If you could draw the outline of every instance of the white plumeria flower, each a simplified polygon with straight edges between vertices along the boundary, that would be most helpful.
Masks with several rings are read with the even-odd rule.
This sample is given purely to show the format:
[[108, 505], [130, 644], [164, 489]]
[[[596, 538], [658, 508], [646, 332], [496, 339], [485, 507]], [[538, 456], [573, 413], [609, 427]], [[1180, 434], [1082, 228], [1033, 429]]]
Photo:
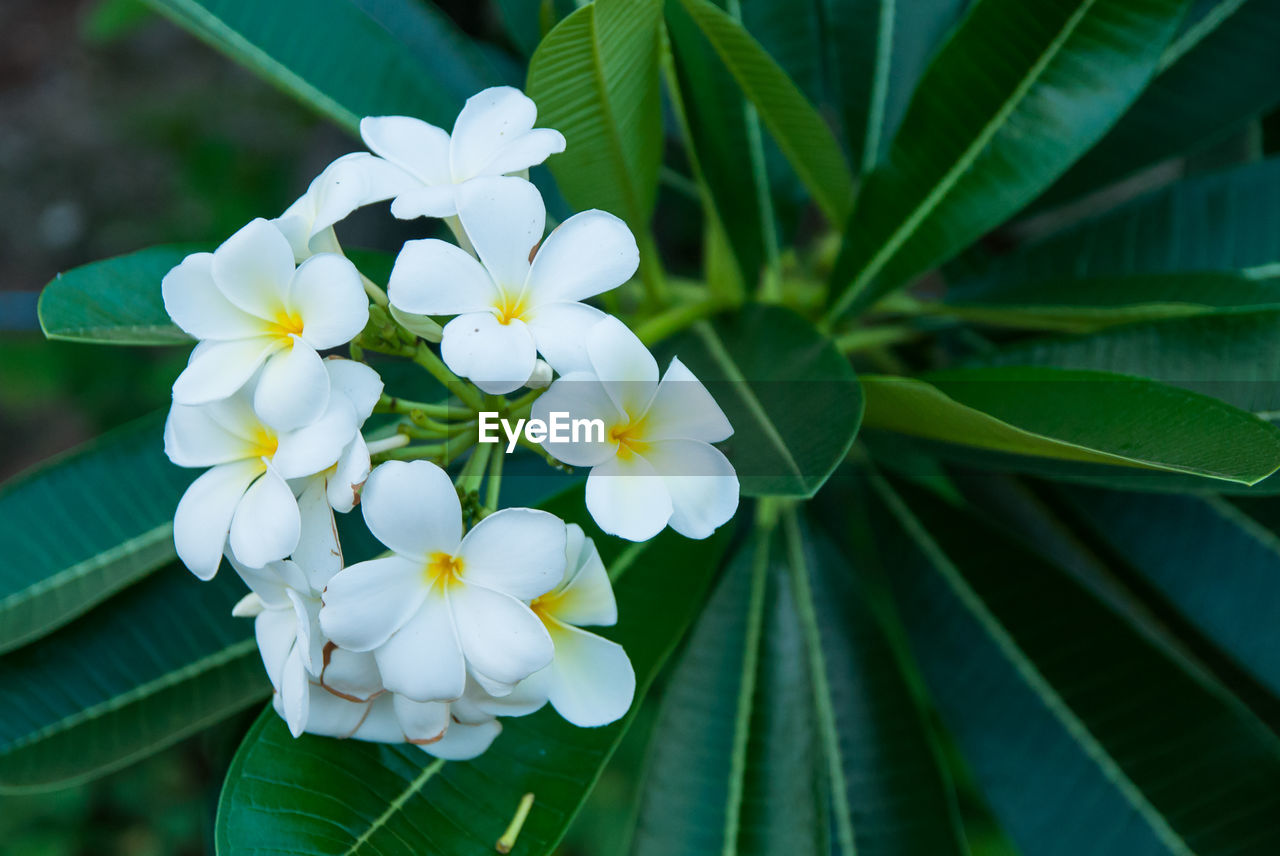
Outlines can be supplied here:
[[733, 465], [711, 444], [728, 438], [734, 429], [703, 384], [677, 359], [673, 359], [660, 383], [657, 362], [637, 337], [618, 320], [610, 316], [596, 324], [588, 334], [586, 347], [591, 369], [561, 376], [534, 404], [533, 417], [549, 420], [552, 412], [568, 412], [572, 418], [600, 419], [604, 427], [603, 439], [589, 431], [576, 442], [543, 442], [544, 449], [567, 465], [591, 467], [586, 486], [586, 505], [602, 530], [637, 542], [651, 539], [667, 525], [686, 537], [704, 539], [732, 517], [739, 502], [739, 484]]
[[480, 261], [453, 244], [435, 239], [406, 242], [389, 279], [388, 294], [392, 306], [414, 314], [457, 316], [444, 327], [440, 355], [451, 370], [493, 395], [518, 389], [535, 374], [538, 352], [560, 374], [586, 366], [585, 335], [605, 315], [580, 301], [623, 284], [637, 271], [639, 256], [635, 240], [625, 223], [605, 211], [584, 211], [563, 222], [539, 247], [545, 224], [545, 206], [536, 188], [523, 180], [499, 177], [472, 180], [457, 190], [459, 217]]
[[349, 400], [343, 395], [330, 396], [328, 408], [313, 422], [294, 431], [278, 432], [260, 419], [252, 405], [259, 384], [251, 383], [227, 399], [198, 406], [172, 405], [165, 427], [165, 452], [177, 466], [211, 468], [192, 483], [178, 504], [174, 521], [174, 539], [179, 558], [201, 579], [211, 579], [217, 572], [225, 542], [240, 563], [257, 568], [295, 553], [303, 527], [298, 502], [288, 481], [323, 473], [335, 464], [358, 433], [357, 417]]
[[[312, 694], [304, 731], [316, 735], [383, 743], [412, 743], [431, 755], [448, 760], [469, 760], [481, 755], [501, 732], [501, 725], [491, 714], [472, 720], [463, 720], [455, 711], [457, 705], [444, 702], [414, 702], [400, 695], [385, 693], [368, 702], [355, 702], [327, 693]], [[277, 711], [284, 717], [282, 700], [276, 695], [275, 702]]]
[[546, 630], [525, 602], [550, 590], [563, 573], [566, 526], [550, 513], [529, 509], [504, 509], [484, 518], [463, 538], [461, 508], [453, 483], [444, 471], [430, 462], [388, 462], [373, 470], [362, 492], [361, 505], [369, 530], [396, 555], [350, 566], [335, 576], [325, 591], [321, 620], [325, 633], [339, 646], [355, 652], [373, 651], [386, 689], [415, 701], [452, 701], [462, 696], [468, 674], [494, 695], [505, 695], [519, 681], [551, 662], [554, 647]]
[[329, 379], [317, 351], [343, 345], [360, 333], [368, 320], [368, 303], [359, 272], [347, 258], [333, 253], [316, 254], [295, 269], [293, 249], [278, 228], [259, 218], [245, 226], [213, 252], [192, 254], [165, 276], [162, 285], [165, 308], [178, 326], [200, 341], [173, 387], [174, 401], [181, 405], [198, 405], [224, 399], [236, 392], [262, 367], [253, 404], [265, 423], [278, 430], [294, 430], [324, 414], [329, 400]]
[[519, 688], [529, 697], [546, 698], [566, 720], [581, 728], [606, 725], [622, 717], [631, 706], [635, 689], [635, 674], [627, 654], [617, 643], [580, 629], [580, 625], [611, 626], [617, 622], [617, 607], [608, 575], [594, 544], [575, 523], [567, 526], [566, 564], [563, 579], [552, 591], [535, 599], [530, 608], [543, 620], [555, 647], [555, 657], [552, 663], [523, 682]]
[[228, 554], [228, 559], [253, 592], [240, 602], [233, 611], [235, 615], [255, 618], [255, 633], [262, 659], [278, 701], [278, 709], [295, 737], [303, 733], [311, 701], [311, 687], [322, 666], [325, 641], [318, 624], [318, 615], [321, 604], [316, 582], [323, 588], [326, 579], [311, 580], [299, 565], [291, 561], [274, 562], [261, 569], [247, 568]]
[[295, 260], [299, 264], [317, 253], [342, 253], [333, 226], [360, 207], [390, 198], [403, 186], [403, 172], [392, 164], [368, 153], [350, 153], [332, 162], [313, 180], [304, 194], [272, 222], [285, 236], [292, 248]]
[[[359, 490], [371, 471], [370, 450], [358, 429], [332, 466], [322, 472], [292, 481], [291, 486], [298, 497], [304, 516], [311, 513], [331, 518], [330, 510], [347, 513], [357, 504]], [[382, 393], [383, 383], [376, 371], [365, 364], [342, 358], [330, 357], [323, 362], [328, 374], [332, 395], [344, 398], [350, 405], [355, 416], [357, 429], [361, 428], [372, 413]]]
[[371, 150], [402, 171], [390, 210], [395, 217], [409, 220], [421, 216], [447, 218], [458, 213], [455, 191], [477, 177], [520, 173], [565, 149], [565, 138], [556, 130], [533, 127], [536, 117], [536, 105], [518, 89], [505, 86], [486, 89], [469, 98], [455, 122], [452, 134], [418, 119], [401, 116], [365, 117], [360, 124], [361, 137]]

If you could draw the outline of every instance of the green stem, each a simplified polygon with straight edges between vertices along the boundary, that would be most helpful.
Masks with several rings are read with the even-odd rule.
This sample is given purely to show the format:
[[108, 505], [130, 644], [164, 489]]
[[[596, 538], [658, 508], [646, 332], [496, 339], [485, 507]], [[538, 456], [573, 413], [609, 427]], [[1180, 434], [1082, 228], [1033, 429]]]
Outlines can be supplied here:
[[416, 411], [435, 418], [443, 419], [447, 421], [463, 417], [470, 417], [472, 413], [445, 402], [439, 403], [424, 403], [391, 396], [383, 394], [375, 406], [374, 413], [391, 413], [409, 415]]
[[900, 325], [886, 325], [884, 326], [859, 328], [840, 335], [835, 338], [836, 347], [844, 354], [849, 354], [870, 349], [881, 348], [919, 338], [923, 334], [919, 329]]
[[639, 271], [650, 303], [656, 307], [664, 306], [667, 299], [667, 291], [662, 263], [650, 228], [646, 224], [645, 228], [637, 230], [636, 235], [640, 258]]
[[465, 493], [478, 492], [483, 480], [490, 456], [495, 444], [486, 443], [477, 445], [471, 455], [465, 463], [459, 475], [455, 481], [457, 487]]
[[361, 274], [361, 277], [364, 289], [367, 295], [373, 303], [384, 308], [389, 305], [389, 301], [385, 292], [369, 278]]
[[647, 345], [651, 345], [664, 339], [702, 319], [722, 309], [725, 305], [722, 300], [714, 297], [709, 299], [675, 306], [648, 318], [636, 326], [636, 335]]
[[455, 376], [425, 342], [419, 342], [412, 356], [413, 360], [424, 368], [450, 392], [475, 412], [478, 412], [484, 408], [482, 395], [479, 390]]
[[491, 512], [497, 510], [500, 497], [500, 492], [505, 454], [498, 450], [491, 457], [489, 468], [485, 506], [486, 510]]

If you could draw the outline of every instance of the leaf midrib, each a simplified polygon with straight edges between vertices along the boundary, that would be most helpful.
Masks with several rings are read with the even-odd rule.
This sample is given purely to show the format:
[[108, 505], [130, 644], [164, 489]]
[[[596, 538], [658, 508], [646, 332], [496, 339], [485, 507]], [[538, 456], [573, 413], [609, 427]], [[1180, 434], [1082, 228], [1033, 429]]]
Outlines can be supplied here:
[[1070, 16], [1059, 33], [1050, 43], [1009, 97], [942, 178], [864, 266], [830, 312], [832, 318], [842, 314], [910, 237], [914, 234], [921, 224], [938, 206], [1003, 126], [1067, 43], [1098, 0], [1083, 0], [1077, 11]]
[[752, 389], [750, 384], [726, 349], [711, 325], [704, 321], [697, 323], [694, 327], [696, 333], [703, 341], [711, 357], [724, 371], [727, 380], [732, 381], [739, 396], [762, 427], [771, 444], [781, 453], [792, 473], [807, 487], [809, 483], [784, 440], [769, 416], [767, 411]]
[[256, 639], [250, 638], [232, 644], [220, 650], [107, 699], [78, 711], [0, 747], [0, 757], [28, 747], [57, 735], [146, 699], [187, 680], [213, 670], [257, 650]]
[[593, 77], [599, 95], [598, 102], [606, 120], [605, 125], [609, 132], [610, 144], [614, 154], [614, 163], [628, 210], [628, 221], [635, 228], [645, 227], [645, 220], [632, 179], [621, 134], [609, 95], [608, 83], [604, 73], [604, 59], [597, 18], [597, 7], [593, 3], [588, 9], [589, 22]]
[[947, 586], [1040, 701], [1148, 825], [1159, 841], [1180, 856], [1198, 856], [1148, 799], [1043, 675], [968, 583], [962, 574], [893, 489], [880, 478], [873, 478], [873, 486], [900, 525], [937, 571]]
[[[147, 549], [172, 537], [172, 520], [64, 568], [56, 573], [38, 580], [34, 583], [0, 598], [0, 617], [49, 592], [94, 573], [112, 568]], [[0, 651], [6, 647], [5, 637], [0, 634]]]
[[241, 61], [251, 68], [263, 72], [265, 77], [283, 88], [312, 103], [349, 131], [358, 132], [360, 117], [260, 49], [203, 6], [190, 0], [144, 0], [149, 6], [179, 24], [189, 23], [202, 37], [205, 42]]

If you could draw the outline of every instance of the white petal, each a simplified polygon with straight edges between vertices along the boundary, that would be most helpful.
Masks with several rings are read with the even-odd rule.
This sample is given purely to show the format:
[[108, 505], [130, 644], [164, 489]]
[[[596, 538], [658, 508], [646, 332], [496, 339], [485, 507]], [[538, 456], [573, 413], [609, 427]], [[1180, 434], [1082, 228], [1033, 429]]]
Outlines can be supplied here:
[[250, 592], [234, 605], [232, 609], [232, 616], [239, 618], [255, 618], [264, 612], [265, 606], [259, 594], [255, 592]]
[[490, 312], [479, 312], [457, 316], [445, 326], [441, 346], [442, 359], [454, 373], [469, 379], [482, 390], [491, 394], [505, 394], [521, 387], [532, 372], [536, 359], [536, 350], [530, 330], [522, 321], [514, 320], [504, 325]]
[[235, 571], [249, 587], [260, 599], [265, 609], [276, 611], [293, 609], [293, 603], [288, 594], [291, 585], [299, 585], [303, 588], [307, 588], [308, 584], [305, 576], [293, 562], [273, 562], [261, 568], [252, 568], [236, 560], [228, 550], [225, 555]]
[[212, 417], [209, 408], [201, 406], [193, 407], [174, 403], [169, 411], [164, 430], [164, 442], [166, 455], [177, 465], [187, 467], [201, 467], [218, 465], [254, 456], [254, 447], [242, 437], [229, 431]]
[[398, 554], [418, 560], [420, 566], [432, 553], [439, 552], [454, 555], [462, 538], [461, 506], [451, 478], [438, 466], [425, 461], [403, 462], [393, 461], [382, 464], [371, 473], [362, 492], [361, 505], [367, 526], [379, 541]]
[[452, 704], [452, 715], [456, 721], [466, 724], [480, 724], [488, 721], [495, 716], [524, 716], [535, 712], [547, 703], [547, 695], [531, 682], [532, 678], [520, 682], [506, 695], [499, 697], [489, 695], [474, 681], [469, 682], [463, 697]]
[[442, 738], [450, 724], [450, 712], [448, 703], [434, 702], [417, 702], [403, 696], [397, 695], [393, 697], [393, 705], [406, 741], [419, 745], [434, 743]]
[[318, 597], [313, 597], [301, 590], [290, 588], [288, 593], [297, 621], [297, 646], [302, 663], [309, 676], [318, 676], [323, 667], [323, 651], [326, 641], [318, 624], [318, 612], [321, 606]]
[[297, 500], [300, 513], [301, 527], [298, 545], [293, 554], [293, 560], [303, 572], [311, 591], [319, 593], [342, 567], [342, 554], [333, 513], [326, 495], [324, 478], [314, 477], [308, 481]]
[[291, 284], [289, 306], [302, 321], [301, 338], [319, 351], [348, 343], [363, 330], [368, 320], [369, 305], [360, 274], [352, 262], [339, 254], [321, 253], [306, 260], [298, 268]]
[[[469, 98], [456, 119], [451, 139], [450, 151], [452, 174], [458, 182], [484, 173], [484, 169], [508, 143], [517, 139], [533, 128], [537, 113], [535, 103], [516, 88], [505, 86], [486, 88]], [[541, 161], [535, 161], [501, 171], [506, 172], [522, 169]]]
[[538, 306], [528, 314], [526, 321], [533, 335], [537, 350], [556, 372], [563, 376], [577, 371], [588, 371], [592, 369], [586, 346], [588, 333], [596, 323], [607, 316], [599, 310], [582, 303], [554, 303]]
[[312, 346], [294, 336], [291, 345], [268, 359], [254, 391], [253, 406], [263, 422], [280, 431], [289, 431], [304, 426], [320, 417], [329, 405], [329, 378], [321, 359]]
[[419, 217], [444, 218], [456, 215], [457, 211], [455, 188], [454, 184], [440, 184], [431, 186], [420, 186], [402, 193], [391, 204], [391, 214], [398, 219], [409, 220]]
[[[324, 736], [343, 738], [354, 737], [370, 716], [370, 705], [366, 703], [355, 703], [324, 692], [311, 692], [306, 729], [308, 733]], [[281, 707], [277, 704], [278, 712]]]
[[329, 692], [354, 701], [368, 701], [384, 691], [374, 655], [370, 652], [355, 653], [329, 643], [325, 650], [324, 664], [320, 677], [321, 685]]
[[614, 215], [598, 210], [589, 210], [572, 216], [549, 234], [534, 258], [529, 276], [529, 289], [538, 302], [576, 302], [615, 288], [629, 280], [638, 269], [639, 255], [636, 241], [626, 224]]
[[287, 238], [277, 227], [266, 220], [259, 218], [252, 221], [226, 240], [213, 254], [212, 273], [219, 290], [240, 309], [264, 319], [275, 320], [285, 307], [294, 270], [294, 254]]
[[393, 696], [384, 693], [367, 706], [368, 713], [355, 732], [349, 736], [355, 739], [374, 742], [399, 744], [404, 742], [404, 736], [394, 707]]
[[[287, 479], [295, 479], [323, 472], [335, 464], [346, 447], [358, 433], [355, 413], [346, 398], [335, 397], [321, 417], [296, 430], [283, 433], [278, 436], [277, 448], [272, 458], [272, 465]], [[329, 376], [323, 373], [327, 384]]]
[[357, 433], [351, 443], [344, 449], [333, 471], [329, 473], [326, 479], [327, 500], [334, 510], [343, 513], [351, 511], [358, 498], [358, 492], [367, 479], [371, 471], [371, 458], [367, 444], [361, 435]]
[[216, 466], [199, 477], [190, 485], [177, 506], [174, 521], [174, 540], [178, 556], [197, 577], [208, 581], [216, 574], [235, 510], [249, 485], [266, 467], [258, 460], [249, 460]]
[[449, 169], [449, 134], [443, 130], [418, 119], [402, 116], [363, 117], [360, 124], [361, 137], [373, 152], [407, 171], [422, 182], [431, 185], [449, 183], [451, 179]]
[[518, 296], [523, 290], [529, 272], [531, 251], [542, 239], [545, 226], [545, 208], [540, 194], [532, 184], [522, 179], [507, 177], [485, 177], [466, 182], [457, 189], [458, 212], [463, 227], [474, 248], [495, 282], [507, 294]]
[[457, 555], [463, 562], [462, 580], [469, 584], [476, 584], [526, 601], [550, 591], [560, 580], [564, 571], [566, 531], [564, 523], [554, 515], [544, 511], [525, 508], [507, 508], [482, 519], [463, 539]]
[[427, 594], [422, 568], [419, 564], [397, 556], [375, 559], [349, 566], [340, 572], [330, 581], [323, 594], [324, 605], [320, 613], [320, 624], [325, 635], [339, 646], [355, 652], [371, 651], [381, 645], [418, 611]]
[[588, 334], [587, 347], [592, 366], [615, 404], [634, 419], [643, 415], [656, 388], [659, 377], [657, 363], [643, 344], [622, 322], [610, 315], [596, 324]]
[[592, 469], [588, 477], [585, 496], [587, 507], [597, 525], [606, 532], [634, 541], [645, 541], [655, 536], [666, 526], [673, 509], [671, 497], [664, 481], [642, 457], [634, 454], [627, 458], [616, 457]]
[[384, 686], [390, 691], [404, 695], [416, 701], [449, 701], [461, 695], [465, 687], [465, 673], [463, 656], [449, 604], [451, 593], [463, 587], [454, 587], [448, 595], [434, 588], [415, 615], [374, 652]]
[[273, 687], [279, 692], [282, 685], [287, 661], [296, 644], [296, 619], [293, 609], [289, 607], [284, 609], [271, 609], [264, 612], [256, 618], [254, 627], [256, 639], [268, 677]]
[[311, 237], [316, 235], [344, 218], [357, 208], [393, 197], [408, 187], [416, 186], [417, 181], [403, 170], [390, 162], [363, 152], [357, 152], [340, 157], [328, 166], [312, 183], [308, 190], [313, 210]]
[[396, 260], [388, 282], [388, 298], [393, 306], [404, 311], [421, 315], [451, 315], [490, 310], [499, 299], [499, 293], [488, 273], [476, 259], [455, 245], [438, 239], [424, 239], [406, 242]]
[[310, 685], [301, 658], [299, 649], [296, 644], [286, 661], [279, 694], [286, 722], [293, 737], [298, 737], [305, 731], [309, 708]]
[[535, 128], [512, 139], [500, 148], [488, 162], [479, 167], [477, 175], [501, 175], [525, 172], [532, 166], [542, 163], [551, 155], [564, 151], [566, 143], [563, 135], [558, 131], [546, 128]]
[[613, 722], [625, 715], [633, 700], [636, 682], [633, 668], [623, 648], [616, 643], [591, 633], [557, 622], [552, 622], [550, 628], [555, 648], [555, 661], [546, 670], [546, 686], [551, 704], [568, 722], [581, 727], [597, 727]]
[[176, 402], [188, 405], [198, 405], [229, 397], [242, 388], [267, 358], [281, 347], [281, 341], [270, 336], [232, 341], [206, 341], [199, 344], [193, 350], [186, 367], [173, 384], [173, 397]]
[[459, 639], [468, 664], [474, 671], [504, 684], [514, 684], [551, 662], [554, 651], [549, 635], [542, 623], [524, 603], [510, 596], [475, 585], [461, 585], [451, 588], [449, 599]]
[[539, 601], [541, 611], [564, 623], [580, 626], [607, 626], [615, 624], [617, 619], [616, 602], [609, 577], [594, 542], [587, 538], [575, 523], [567, 527], [570, 544], [581, 543], [576, 553], [571, 545], [565, 552], [571, 562], [566, 585]]
[[706, 388], [678, 358], [673, 359], [657, 389], [645, 418], [645, 440], [680, 439], [699, 440], [710, 443], [722, 441], [732, 435], [733, 429], [726, 416]]
[[574, 372], [559, 378], [533, 404], [531, 416], [549, 424], [553, 413], [568, 413], [570, 419], [601, 420], [603, 432], [592, 426], [582, 426], [590, 430], [580, 430], [577, 441], [573, 440], [572, 429], [569, 442], [544, 442], [543, 447], [557, 459], [574, 466], [596, 466], [614, 457], [617, 453], [619, 443], [608, 439], [608, 428], [626, 420], [594, 373]]
[[230, 302], [218, 289], [212, 277], [212, 253], [197, 253], [188, 256], [178, 265], [169, 271], [162, 280], [162, 293], [166, 311], [178, 326], [196, 339], [239, 339], [262, 334], [265, 326], [263, 320], [243, 311]]
[[419, 746], [422, 750], [435, 757], [451, 761], [461, 761], [470, 760], [484, 753], [502, 731], [501, 724], [494, 720], [482, 724], [470, 725], [455, 722], [450, 725], [443, 738], [437, 742]]
[[290, 555], [297, 546], [300, 535], [300, 515], [296, 499], [285, 480], [274, 470], [269, 469], [250, 486], [237, 506], [230, 527], [230, 547], [237, 559], [250, 567], [258, 567]]
[[361, 425], [370, 416], [383, 391], [383, 383], [377, 371], [366, 364], [343, 358], [331, 357], [326, 359], [324, 364], [329, 376], [331, 389], [346, 397], [351, 403]]
[[739, 482], [733, 466], [719, 450], [709, 444], [694, 440], [668, 440], [649, 444], [643, 456], [661, 476], [671, 497], [673, 511], [669, 523], [673, 529], [686, 537], [700, 539], [708, 537], [719, 527], [731, 519], [739, 504]]

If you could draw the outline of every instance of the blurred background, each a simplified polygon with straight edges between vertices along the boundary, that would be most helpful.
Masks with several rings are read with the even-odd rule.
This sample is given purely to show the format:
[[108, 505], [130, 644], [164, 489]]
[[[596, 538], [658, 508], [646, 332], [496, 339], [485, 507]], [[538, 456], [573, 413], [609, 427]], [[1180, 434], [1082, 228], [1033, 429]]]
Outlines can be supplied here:
[[[185, 362], [186, 349], [109, 348], [44, 341], [35, 309], [40, 289], [60, 272], [95, 260], [162, 243], [216, 244], [255, 216], [274, 217], [305, 190], [310, 179], [335, 157], [361, 147], [356, 141], [148, 10], [140, 0], [0, 0], [0, 481], [114, 426], [167, 405], [171, 383]], [[0, 796], [0, 853], [9, 856], [137, 856], [210, 853], [213, 814], [225, 769], [256, 709], [123, 771], [82, 786], [31, 796]], [[487, 2], [437, 3], [471, 34], [500, 39], [496, 20]], [[350, 224], [357, 246], [391, 245], [405, 230], [380, 211]]]

